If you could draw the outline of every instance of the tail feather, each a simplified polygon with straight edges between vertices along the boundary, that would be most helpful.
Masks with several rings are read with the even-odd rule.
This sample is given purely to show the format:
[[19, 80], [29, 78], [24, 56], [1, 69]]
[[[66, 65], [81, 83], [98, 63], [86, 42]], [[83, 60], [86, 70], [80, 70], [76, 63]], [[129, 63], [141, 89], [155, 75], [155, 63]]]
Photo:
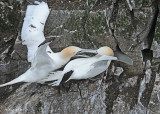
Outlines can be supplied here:
[[1, 84], [0, 87], [2, 87], [14, 84], [21, 82], [23, 82], [24, 81], [22, 75], [17, 78], [11, 81], [4, 84]]

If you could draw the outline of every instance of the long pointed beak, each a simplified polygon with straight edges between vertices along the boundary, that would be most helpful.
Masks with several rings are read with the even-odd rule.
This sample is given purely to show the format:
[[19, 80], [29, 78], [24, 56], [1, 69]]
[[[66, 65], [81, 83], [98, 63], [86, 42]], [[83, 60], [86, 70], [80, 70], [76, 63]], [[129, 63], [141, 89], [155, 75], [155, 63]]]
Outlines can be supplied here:
[[90, 56], [83, 54], [78, 54], [77, 56], [77, 54], [73, 57], [82, 58], [89, 58]]
[[75, 56], [78, 57], [84, 57], [86, 58], [91, 57], [82, 53], [90, 53], [97, 54], [97, 50], [87, 49], [82, 49], [78, 52], [77, 53]]
[[82, 50], [78, 52], [79, 54], [84, 53], [90, 53], [97, 54], [97, 50], [89, 49], [80, 49]]

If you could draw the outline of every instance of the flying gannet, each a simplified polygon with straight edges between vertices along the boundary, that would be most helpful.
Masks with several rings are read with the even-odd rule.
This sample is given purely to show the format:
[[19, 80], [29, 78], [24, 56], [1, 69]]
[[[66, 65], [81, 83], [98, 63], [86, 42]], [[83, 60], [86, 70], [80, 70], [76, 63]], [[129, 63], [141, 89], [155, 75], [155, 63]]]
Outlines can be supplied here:
[[39, 45], [38, 50], [37, 50], [30, 68], [23, 74], [21, 75], [17, 78], [7, 83], [0, 85], [0, 87], [1, 87], [5, 86], [10, 85], [21, 82], [31, 82], [29, 83], [35, 82], [39, 82], [39, 81], [44, 79], [48, 76], [49, 72], [53, 71], [62, 67], [74, 56], [79, 52], [83, 53], [84, 52], [92, 52], [92, 50], [88, 49], [83, 49], [75, 46], [71, 46], [67, 47], [60, 52], [54, 53], [53, 54], [53, 58], [51, 58], [48, 54], [46, 50], [51, 41], [52, 41], [56, 38], [54, 36], [53, 38], [47, 39]]
[[[93, 50], [92, 53], [99, 53], [96, 56], [88, 58], [79, 58], [71, 61], [65, 66], [63, 71], [59, 71], [51, 73], [50, 72], [50, 76], [46, 79], [42, 80], [41, 83], [43, 83], [49, 81], [55, 81], [52, 83], [48, 85], [56, 86], [60, 85], [60, 84], [68, 81], [72, 79], [78, 80], [81, 79], [85, 79], [92, 78], [105, 71], [109, 66], [111, 62], [111, 60], [116, 60], [121, 61], [121, 60], [118, 60], [119, 56], [118, 58], [114, 56], [114, 52], [113, 51], [110, 47], [105, 46], [103, 47], [102, 47], [97, 50]], [[126, 57], [128, 61], [131, 61], [131, 62], [127, 63], [130, 64], [130, 63], [132, 64], [132, 60], [127, 56], [128, 57]], [[116, 54], [117, 55], [121, 54], [121, 56], [123, 55], [123, 57], [126, 56], [122, 54], [120, 53], [117, 54], [117, 51]], [[122, 61], [126, 63], [126, 62], [122, 60]]]

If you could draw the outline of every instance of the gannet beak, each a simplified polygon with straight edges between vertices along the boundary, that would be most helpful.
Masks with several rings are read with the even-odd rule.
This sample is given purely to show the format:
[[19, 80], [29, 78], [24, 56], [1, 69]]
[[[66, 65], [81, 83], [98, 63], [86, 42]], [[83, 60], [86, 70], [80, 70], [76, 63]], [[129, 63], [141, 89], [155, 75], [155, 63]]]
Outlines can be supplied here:
[[50, 43], [56, 39], [58, 37], [53, 37], [49, 38], [45, 38], [47, 39], [38, 46], [39, 47], [47, 43]]
[[82, 49], [77, 53], [79, 54], [86, 53], [90, 53], [97, 54], [97, 50], [89, 49]]
[[77, 56], [77, 53], [74, 57], [74, 58], [78, 57], [79, 58], [86, 58], [90, 57], [90, 56], [83, 54], [78, 54]]
[[91, 57], [82, 53], [90, 53], [97, 54], [97, 50], [87, 49], [82, 49], [78, 52], [77, 53], [75, 56], [78, 57], [84, 57], [86, 58]]

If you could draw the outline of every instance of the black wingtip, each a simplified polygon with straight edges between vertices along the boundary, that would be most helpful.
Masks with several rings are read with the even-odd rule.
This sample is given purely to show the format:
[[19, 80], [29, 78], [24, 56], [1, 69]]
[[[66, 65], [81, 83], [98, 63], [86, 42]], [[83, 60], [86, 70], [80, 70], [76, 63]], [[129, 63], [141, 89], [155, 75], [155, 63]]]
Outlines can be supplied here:
[[114, 51], [114, 53], [116, 55], [113, 55], [119, 59], [116, 61], [120, 61], [129, 65], [133, 65], [133, 60], [127, 55], [121, 51], [119, 50], [118, 50]]
[[41, 43], [38, 47], [39, 47], [49, 42], [50, 43], [56, 39], [56, 37], [52, 37], [50, 38], [46, 38], [46, 40]]
[[71, 76], [74, 71], [72, 70], [70, 71], [66, 73], [65, 73], [60, 83], [60, 86], [63, 82], [64, 84]]

